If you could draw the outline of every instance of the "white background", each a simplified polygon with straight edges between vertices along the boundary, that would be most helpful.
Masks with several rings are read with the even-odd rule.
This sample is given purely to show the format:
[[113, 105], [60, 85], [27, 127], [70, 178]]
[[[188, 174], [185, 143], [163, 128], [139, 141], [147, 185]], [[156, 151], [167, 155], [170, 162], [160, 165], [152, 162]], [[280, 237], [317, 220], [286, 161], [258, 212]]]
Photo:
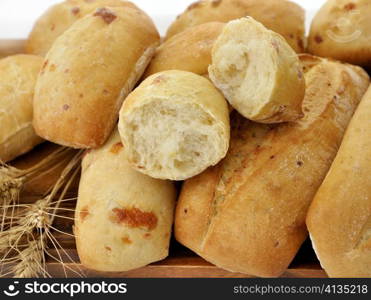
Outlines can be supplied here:
[[[0, 0], [0, 39], [17, 39], [26, 37], [32, 28], [34, 21], [50, 6], [63, 0]], [[182, 12], [187, 6], [196, 0], [131, 0], [145, 11], [153, 18], [162, 34], [165, 33], [166, 29], [176, 16]], [[308, 25], [314, 14], [325, 1], [326, 0], [292, 0], [296, 2], [306, 9], [307, 13], [307, 23]]]

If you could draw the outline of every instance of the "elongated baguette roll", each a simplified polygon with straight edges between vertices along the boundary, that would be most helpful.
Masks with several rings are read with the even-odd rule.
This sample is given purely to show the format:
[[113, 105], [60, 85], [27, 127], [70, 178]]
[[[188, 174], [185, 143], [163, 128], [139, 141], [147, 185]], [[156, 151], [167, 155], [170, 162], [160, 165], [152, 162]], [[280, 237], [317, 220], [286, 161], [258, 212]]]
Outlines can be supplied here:
[[327, 0], [318, 12], [312, 21], [308, 43], [308, 50], [310, 53], [324, 57], [330, 57], [339, 60], [368, 67], [371, 67], [371, 12], [371, 2], [368, 0]]
[[170, 38], [158, 47], [154, 56], [145, 73], [145, 78], [156, 73], [167, 70], [182, 70], [192, 72], [201, 75], [208, 75], [208, 67], [211, 63], [211, 51], [215, 41], [222, 31], [225, 24], [220, 22], [211, 22], [191, 27]]
[[127, 149], [129, 161], [136, 170], [156, 178], [164, 179], [181, 180], [189, 178], [200, 173], [210, 166], [216, 164], [225, 156], [228, 149], [230, 132], [228, 107], [224, 98], [208, 79], [189, 72], [174, 70], [157, 73], [149, 77], [136, 89], [128, 96], [120, 112], [119, 129], [121, 137]]
[[159, 41], [159, 35], [153, 23], [146, 14], [138, 10], [125, 7], [116, 7], [112, 8], [100, 8], [95, 12], [76, 22], [64, 33], [57, 40], [48, 54], [37, 82], [34, 103], [34, 125], [37, 133], [46, 139], [59, 144], [76, 148], [95, 148], [101, 146], [110, 135], [118, 119], [118, 113], [124, 99], [142, 75], [149, 62]]
[[32, 126], [33, 110], [32, 102], [37, 76], [41, 68], [43, 60], [41, 57], [30, 55], [14, 55], [0, 60], [0, 161], [6, 162], [30, 150], [36, 145], [42, 142], [41, 138], [37, 136]]
[[107, 143], [101, 148], [90, 152], [83, 158], [82, 171], [75, 217], [75, 232], [78, 254], [82, 263], [85, 267], [99, 271], [116, 272], [125, 271], [141, 267], [153, 262], [164, 259], [168, 254], [173, 218], [173, 213], [176, 194], [172, 182], [156, 180], [135, 171], [128, 165], [125, 150], [117, 131], [115, 131]]
[[75, 22], [98, 8], [108, 6], [113, 7], [117, 6], [137, 8], [133, 3], [122, 0], [66, 0], [51, 7], [37, 20], [29, 36], [25, 47], [26, 53], [34, 54], [42, 56], [45, 56], [50, 49], [55, 40], [67, 29]]
[[212, 63], [209, 68], [209, 77], [222, 92], [231, 105], [243, 116], [251, 120], [263, 123], [276, 123], [296, 120], [302, 116], [301, 106], [305, 91], [305, 82], [301, 64], [298, 57], [294, 51], [279, 34], [267, 29], [261, 24], [250, 17], [247, 17], [229, 22], [216, 40], [212, 49]]
[[304, 56], [302, 60], [306, 69], [307, 90], [303, 105], [305, 116], [296, 123], [287, 123], [279, 125], [268, 125], [253, 123], [241, 117], [235, 116], [232, 120], [231, 146], [226, 158], [218, 165], [185, 182], [176, 208], [175, 235], [177, 240], [207, 260], [227, 270], [265, 277], [278, 276], [284, 272], [307, 236], [305, 221], [307, 210], [317, 190], [325, 176], [335, 156], [349, 121], [369, 83], [369, 78], [362, 69], [352, 66]]
[[226, 22], [243, 17], [250, 16], [262, 23], [266, 27], [282, 35], [294, 50], [299, 53], [304, 52], [305, 48], [305, 14], [303, 9], [298, 5], [290, 1], [284, 0], [203, 0], [194, 3], [188, 7], [186, 11], [179, 16], [176, 19], [169, 28], [166, 35], [166, 39], [190, 27], [204, 23], [216, 21], [222, 22]]
[[348, 128], [342, 144], [334, 162], [327, 176], [316, 195], [307, 216], [307, 224], [314, 248], [322, 266], [330, 277], [371, 277], [371, 182], [370, 177], [371, 165], [371, 89], [370, 87], [357, 110]]

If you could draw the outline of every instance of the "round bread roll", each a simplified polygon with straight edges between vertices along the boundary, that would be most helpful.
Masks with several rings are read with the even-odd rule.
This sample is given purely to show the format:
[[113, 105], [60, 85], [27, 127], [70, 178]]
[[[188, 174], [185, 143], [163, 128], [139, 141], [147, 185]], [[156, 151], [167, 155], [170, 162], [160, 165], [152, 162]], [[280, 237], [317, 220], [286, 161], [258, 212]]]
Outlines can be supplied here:
[[371, 2], [367, 0], [328, 0], [318, 12], [312, 21], [308, 44], [308, 49], [310, 53], [324, 57], [328, 57], [347, 62], [368, 67], [371, 67]]
[[79, 258], [84, 266], [92, 270], [111, 272], [120, 272], [138, 268], [163, 259], [168, 255], [176, 196], [176, 192], [173, 183], [154, 179], [133, 170], [127, 162], [125, 148], [122, 144], [117, 130], [115, 130], [111, 137], [103, 147], [93, 150], [86, 154], [82, 162], [82, 170], [75, 216], [75, 225], [74, 230]]
[[6, 162], [18, 156], [27, 152], [43, 141], [40, 137], [36, 135], [35, 131], [32, 125], [33, 113], [33, 107], [32, 103], [37, 76], [41, 68], [43, 61], [41, 57], [30, 55], [14, 55], [0, 60], [0, 161]]
[[301, 64], [297, 55], [294, 51], [279, 34], [267, 29], [261, 24], [250, 17], [231, 21], [226, 25], [214, 44], [212, 51], [212, 63], [209, 68], [209, 75], [214, 84], [221, 90], [228, 101], [243, 116], [254, 121], [264, 123], [276, 123], [296, 120], [303, 115], [301, 107], [305, 92], [305, 81]]
[[77, 20], [96, 10], [98, 8], [108, 6], [112, 7], [119, 6], [137, 8], [133, 3], [122, 0], [67, 0], [49, 8], [36, 22], [32, 30], [26, 43], [25, 49], [26, 53], [39, 55], [44, 57], [56, 39]]
[[170, 38], [157, 48], [155, 55], [145, 73], [145, 78], [156, 73], [167, 70], [182, 70], [192, 72], [201, 75], [206, 75], [208, 72], [208, 67], [211, 63], [211, 51], [215, 41], [222, 31], [225, 23], [217, 22], [210, 22], [189, 28]]
[[184, 30], [189, 27], [213, 21], [226, 22], [247, 16], [250, 16], [263, 24], [268, 28], [282, 35], [294, 50], [299, 53], [304, 52], [305, 48], [305, 14], [303, 9], [298, 5], [290, 1], [283, 0], [203, 0], [194, 3], [188, 7], [188, 9], [175, 20], [169, 28], [166, 35], [166, 39]]
[[224, 98], [208, 79], [189, 72], [174, 70], [157, 73], [149, 77], [127, 97], [120, 112], [119, 129], [122, 140], [128, 152], [129, 161], [135, 169], [150, 176], [162, 179], [183, 180], [198, 174], [210, 166], [216, 164], [226, 155], [229, 144], [230, 130], [228, 105]]
[[159, 42], [159, 35], [151, 19], [143, 12], [137, 9], [122, 7], [98, 8], [94, 13], [77, 21], [57, 39], [47, 56], [36, 85], [34, 101], [34, 126], [38, 134], [49, 141], [66, 146], [77, 148], [96, 148], [102, 146], [110, 135], [117, 123], [119, 111], [123, 101], [143, 74], [151, 59]]

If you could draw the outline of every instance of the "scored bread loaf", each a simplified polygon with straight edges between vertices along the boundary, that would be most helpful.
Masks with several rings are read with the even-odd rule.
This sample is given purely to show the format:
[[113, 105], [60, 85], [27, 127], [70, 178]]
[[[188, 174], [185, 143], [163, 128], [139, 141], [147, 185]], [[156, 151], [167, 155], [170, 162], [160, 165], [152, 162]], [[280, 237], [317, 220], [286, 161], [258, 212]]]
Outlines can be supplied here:
[[76, 148], [95, 148], [101, 146], [110, 135], [118, 119], [118, 113], [124, 99], [142, 75], [150, 60], [159, 41], [159, 35], [152, 21], [146, 14], [136, 9], [125, 7], [99, 8], [93, 13], [77, 21], [57, 39], [47, 56], [37, 82], [34, 103], [34, 125], [37, 133], [46, 139], [59, 144]]
[[173, 214], [176, 195], [175, 188], [171, 182], [154, 179], [135, 171], [128, 165], [124, 146], [121, 142], [117, 129], [106, 144], [99, 149], [90, 151], [83, 159], [82, 170], [75, 216], [75, 225], [74, 230], [79, 258], [84, 266], [97, 271], [118, 272], [131, 270], [165, 258], [168, 254], [169, 245], [173, 220]]
[[268, 28], [282, 35], [294, 50], [299, 53], [304, 52], [305, 48], [305, 14], [303, 9], [298, 5], [290, 1], [284, 0], [203, 0], [194, 3], [188, 7], [186, 11], [179, 16], [171, 25], [168, 30], [166, 35], [166, 39], [184, 30], [189, 27], [213, 21], [226, 22], [247, 16], [251, 16]]
[[33, 107], [32, 103], [37, 76], [41, 68], [43, 61], [41, 57], [30, 55], [14, 55], [0, 60], [0, 161], [6, 162], [14, 158], [31, 150], [33, 147], [42, 142], [41, 138], [37, 136], [32, 125], [33, 113]]
[[94, 11], [98, 8], [108, 6], [112, 7], [117, 6], [137, 8], [134, 4], [128, 1], [120, 0], [66, 0], [51, 7], [37, 20], [26, 42], [25, 51], [30, 54], [34, 54], [42, 56], [45, 56], [50, 49], [55, 40], [76, 21]]
[[178, 241], [212, 263], [227, 270], [265, 277], [278, 276], [284, 272], [307, 236], [305, 221], [307, 210], [316, 192], [327, 172], [342, 140], [343, 134], [354, 111], [369, 84], [369, 78], [361, 68], [303, 55], [302, 60], [306, 71], [307, 89], [303, 105], [304, 117], [295, 123], [272, 125], [253, 123], [240, 116], [232, 116], [231, 146], [225, 159], [218, 165], [193, 178], [186, 181], [182, 188], [175, 215], [175, 236]]
[[164, 179], [181, 180], [197, 175], [208, 167], [216, 164], [224, 157], [228, 149], [230, 132], [228, 107], [224, 98], [208, 79], [186, 71], [172, 70], [158, 73], [147, 78], [127, 98], [120, 112], [119, 129], [122, 140], [127, 149], [129, 161], [136, 170], [156, 178]]
[[298, 57], [294, 51], [279, 34], [267, 29], [260, 23], [249, 16], [241, 19], [230, 21], [216, 40], [212, 49], [212, 63], [209, 68], [209, 76], [212, 81], [222, 92], [232, 107], [245, 117], [251, 120], [263, 123], [277, 123], [296, 120], [302, 116], [301, 106], [305, 91], [305, 82], [301, 64]]
[[191, 27], [170, 38], [158, 47], [154, 56], [145, 73], [144, 77], [166, 70], [182, 70], [192, 72], [201, 75], [208, 75], [208, 67], [211, 63], [211, 50], [216, 39], [220, 34], [225, 24], [220, 22], [211, 22]]
[[371, 48], [370, 44], [371, 30], [371, 2], [367, 0], [327, 0], [315, 16], [312, 22], [308, 42], [308, 50], [310, 53], [324, 57], [330, 57], [339, 60], [367, 67], [371, 67]]
[[322, 266], [330, 277], [371, 277], [371, 182], [370, 178], [371, 166], [371, 90], [370, 87], [358, 108], [348, 128], [342, 144], [329, 172], [317, 193], [307, 215], [307, 224], [313, 246]]

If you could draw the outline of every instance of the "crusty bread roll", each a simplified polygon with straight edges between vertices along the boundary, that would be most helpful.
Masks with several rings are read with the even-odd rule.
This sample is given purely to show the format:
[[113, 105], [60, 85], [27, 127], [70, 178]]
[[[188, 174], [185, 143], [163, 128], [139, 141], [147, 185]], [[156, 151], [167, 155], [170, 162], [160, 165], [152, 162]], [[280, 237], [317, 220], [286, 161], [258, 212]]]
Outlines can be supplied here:
[[128, 1], [120, 0], [66, 0], [51, 7], [37, 20], [29, 36], [25, 46], [26, 53], [34, 54], [42, 56], [45, 56], [56, 39], [77, 20], [96, 10], [98, 8], [108, 6], [112, 7], [119, 6], [137, 8], [134, 4]]
[[290, 1], [284, 0], [203, 0], [194, 3], [172, 23], [167, 32], [166, 39], [184, 30], [189, 27], [213, 21], [226, 22], [247, 16], [250, 16], [263, 24], [268, 28], [282, 35], [294, 50], [299, 53], [304, 52], [305, 48], [305, 14], [303, 9], [298, 5]]
[[371, 16], [371, 2], [368, 0], [328, 0], [318, 12], [312, 21], [308, 43], [308, 52], [324, 57], [328, 57], [347, 62], [364, 66], [371, 67]]
[[211, 63], [211, 51], [215, 41], [222, 31], [225, 23], [217, 22], [211, 22], [191, 27], [170, 38], [158, 47], [154, 56], [145, 73], [145, 78], [156, 73], [167, 70], [182, 70], [192, 72], [201, 75], [208, 75], [208, 67]]
[[265, 277], [278, 276], [285, 271], [307, 236], [305, 221], [307, 210], [317, 190], [325, 176], [337, 151], [348, 123], [369, 83], [368, 75], [361, 68], [306, 56], [302, 58], [306, 70], [307, 90], [303, 105], [305, 116], [296, 123], [288, 123], [277, 125], [256, 124], [238, 116], [232, 117], [231, 145], [227, 156], [220, 164], [185, 182], [183, 186], [176, 210], [175, 223], [175, 235], [177, 240], [207, 260], [227, 270]]
[[267, 29], [261, 24], [250, 17], [231, 21], [226, 25], [214, 44], [212, 51], [212, 63], [209, 68], [209, 77], [217, 87], [221, 90], [228, 101], [240, 114], [251, 120], [263, 123], [276, 123], [296, 120], [302, 116], [301, 106], [305, 91], [305, 82], [301, 64], [298, 57], [294, 51], [279, 34]]
[[175, 189], [172, 183], [168, 181], [162, 181], [151, 178], [135, 171], [128, 165], [124, 147], [117, 130], [102, 148], [87, 153], [82, 162], [82, 170], [75, 216], [75, 225], [74, 230], [79, 258], [84, 266], [97, 271], [118, 272], [125, 271], [141, 267], [153, 262], [164, 259], [168, 254], [173, 218], [174, 205], [176, 196]]
[[307, 216], [307, 224], [314, 248], [322, 266], [330, 277], [371, 277], [371, 146], [371, 89], [370, 87], [357, 110], [348, 128], [342, 144], [331, 168], [327, 176], [316, 195]]
[[37, 133], [46, 139], [59, 144], [76, 148], [93, 148], [101, 146], [110, 135], [118, 119], [118, 113], [124, 99], [142, 75], [149, 62], [159, 41], [159, 35], [153, 23], [147, 15], [137, 9], [133, 9], [125, 7], [116, 7], [112, 8], [100, 8], [95, 12], [76, 22], [57, 39], [47, 56], [37, 82], [34, 103], [34, 125]]
[[200, 173], [210, 166], [216, 164], [225, 156], [228, 149], [230, 132], [228, 107], [224, 98], [207, 78], [185, 71], [172, 70], [158, 73], [149, 77], [127, 97], [120, 112], [119, 129], [123, 142], [127, 149], [129, 160], [133, 167], [139, 171], [153, 177], [162, 179], [181, 180], [189, 178]]
[[41, 68], [43, 61], [41, 57], [30, 55], [14, 55], [0, 60], [0, 161], [6, 162], [30, 150], [36, 145], [42, 142], [42, 139], [36, 135], [32, 125], [33, 113], [33, 107], [32, 102], [37, 76]]

